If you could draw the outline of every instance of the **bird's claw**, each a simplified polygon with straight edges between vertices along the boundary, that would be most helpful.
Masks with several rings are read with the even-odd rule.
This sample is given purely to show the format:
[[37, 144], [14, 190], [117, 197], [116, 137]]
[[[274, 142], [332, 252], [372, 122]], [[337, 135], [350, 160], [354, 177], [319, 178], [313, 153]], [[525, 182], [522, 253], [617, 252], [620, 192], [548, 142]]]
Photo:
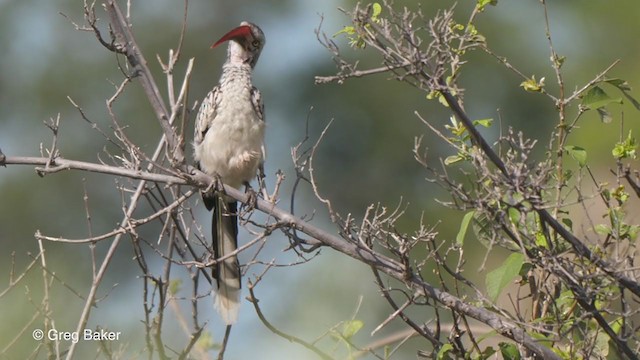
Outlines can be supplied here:
[[247, 201], [244, 205], [247, 211], [250, 211], [256, 208], [258, 199], [258, 195], [256, 191], [247, 183], [245, 185], [245, 193], [247, 196]]
[[224, 194], [225, 192], [224, 184], [220, 175], [216, 174], [214, 176], [214, 181], [212, 184], [213, 190], [217, 193], [219, 193]]

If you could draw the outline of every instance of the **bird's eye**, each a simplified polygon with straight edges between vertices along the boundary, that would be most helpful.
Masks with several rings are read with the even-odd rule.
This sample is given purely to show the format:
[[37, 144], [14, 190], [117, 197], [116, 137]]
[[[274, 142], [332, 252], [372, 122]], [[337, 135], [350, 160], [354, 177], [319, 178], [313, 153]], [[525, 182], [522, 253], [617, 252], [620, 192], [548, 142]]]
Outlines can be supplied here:
[[258, 40], [254, 40], [252, 43], [253, 46], [257, 48], [258, 46], [259, 48], [260, 42]]

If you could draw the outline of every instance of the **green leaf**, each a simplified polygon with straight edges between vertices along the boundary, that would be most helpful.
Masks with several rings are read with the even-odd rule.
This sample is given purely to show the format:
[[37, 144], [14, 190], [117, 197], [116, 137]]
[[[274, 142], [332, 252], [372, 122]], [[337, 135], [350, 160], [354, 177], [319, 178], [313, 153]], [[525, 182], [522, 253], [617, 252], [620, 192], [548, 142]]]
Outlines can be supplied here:
[[355, 28], [352, 26], [344, 26], [343, 29], [337, 32], [332, 36], [335, 37], [341, 34], [351, 35], [355, 34]]
[[495, 301], [506, 286], [513, 281], [514, 278], [519, 274], [520, 270], [524, 263], [524, 255], [521, 253], [513, 253], [507, 258], [501, 266], [487, 274], [486, 281], [486, 286], [487, 294], [490, 300]]
[[174, 279], [170, 281], [169, 286], [169, 294], [173, 296], [175, 296], [179, 291], [182, 284], [182, 280], [180, 279]]
[[449, 343], [446, 343], [441, 347], [436, 356], [436, 360], [447, 360], [451, 358], [451, 357], [447, 354], [453, 350], [453, 346]]
[[473, 225], [472, 227], [476, 236], [478, 240], [485, 248], [490, 249], [492, 245], [491, 243], [492, 239], [492, 227], [493, 223], [488, 219], [486, 215], [481, 213], [474, 217]]
[[516, 225], [519, 224], [520, 220], [521, 220], [522, 216], [519, 210], [514, 207], [509, 207], [507, 211], [510, 222]]
[[[476, 27], [471, 23], [469, 23], [466, 27], [466, 33], [470, 35], [475, 36], [478, 34], [478, 31]], [[465, 29], [464, 26], [461, 28]]]
[[215, 343], [215, 342], [212, 335], [209, 331], [205, 330], [204, 330], [196, 342], [195, 346], [200, 349], [206, 351], [208, 351], [220, 348], [220, 344]]
[[603, 81], [607, 83], [608, 83], [618, 88], [619, 90], [624, 91], [630, 91], [631, 89], [627, 81], [617, 78], [613, 78], [611, 79], [607, 79]]
[[528, 276], [529, 272], [533, 267], [533, 265], [531, 263], [527, 262], [525, 262], [522, 266], [518, 274], [518, 276], [520, 276], [522, 278], [521, 283], [526, 283], [527, 280], [528, 282]]
[[488, 118], [486, 119], [482, 119], [474, 120], [473, 123], [474, 125], [478, 125], [488, 128], [492, 125], [493, 120], [492, 118]]
[[440, 104], [446, 107], [450, 107], [449, 106], [445, 98], [440, 91], [432, 91], [425, 97], [429, 100], [437, 99]]
[[457, 155], [451, 155], [453, 156], [449, 156], [444, 160], [444, 164], [448, 166], [464, 160], [465, 159], [463, 156]]
[[522, 358], [521, 357], [516, 345], [511, 343], [501, 342], [499, 344], [499, 349], [500, 347], [501, 354], [504, 360], [519, 360]]
[[539, 80], [541, 81], [536, 81], [535, 76], [532, 76], [531, 78], [524, 81], [519, 85], [526, 91], [533, 92], [541, 92], [545, 85], [545, 78], [543, 77]]
[[612, 151], [614, 158], [619, 159], [628, 158], [635, 159], [637, 155], [636, 154], [637, 145], [636, 140], [632, 135], [630, 130], [627, 137], [624, 141], [616, 143], [615, 147]]
[[617, 103], [622, 104], [622, 98], [611, 98], [601, 87], [597, 86], [592, 86], [584, 95], [582, 99], [582, 105], [588, 109], [598, 109], [603, 107], [612, 103]]
[[351, 26], [344, 26], [343, 29], [335, 33], [332, 37], [335, 37], [343, 33], [349, 41], [349, 45], [353, 48], [359, 48], [361, 49], [366, 47], [366, 43], [357, 33], [355, 27]]
[[[465, 32], [469, 38], [469, 41], [483, 44], [486, 43], [486, 39], [483, 35], [479, 33], [476, 27], [471, 23], [468, 23], [465, 29]], [[464, 50], [459, 53], [464, 54]]]
[[628, 93], [628, 91], [631, 91], [631, 87], [629, 85], [625, 80], [619, 79], [608, 79], [604, 81], [618, 88], [623, 94], [633, 105], [637, 110], [640, 110], [640, 102], [639, 102]]
[[615, 199], [621, 204], [626, 202], [629, 198], [629, 193], [625, 191], [625, 189], [624, 185], [620, 185], [611, 191], [610, 192], [610, 196]]
[[580, 167], [584, 167], [586, 164], [587, 157], [587, 153], [585, 149], [581, 147], [577, 146], [569, 145], [565, 145], [564, 149], [571, 157], [577, 161]]
[[540, 247], [547, 249], [551, 248], [550, 247], [547, 241], [547, 238], [543, 233], [539, 232], [535, 234], [535, 244]]
[[566, 290], [561, 292], [559, 297], [556, 300], [556, 306], [560, 314], [564, 317], [568, 317], [574, 310], [575, 298], [571, 290]]
[[492, 347], [490, 346], [482, 350], [480, 359], [490, 359], [491, 356], [496, 353], [496, 350]]
[[533, 339], [537, 340], [537, 342], [541, 345], [549, 347], [552, 347], [554, 343], [553, 339], [548, 337], [549, 336], [536, 332], [534, 332], [530, 334]]
[[491, 5], [496, 6], [498, 2], [498, 0], [477, 0], [476, 8], [480, 11], [483, 11], [484, 9], [487, 5]]
[[601, 235], [609, 235], [611, 234], [611, 230], [610, 227], [604, 224], [597, 224], [594, 228], [595, 232]]
[[451, 125], [446, 124], [445, 127], [448, 130], [455, 136], [458, 137], [462, 136], [466, 131], [466, 129], [463, 124], [463, 123], [459, 122], [456, 118], [452, 116], [450, 119]]
[[551, 59], [554, 64], [558, 69], [561, 68], [564, 63], [566, 59], [566, 57], [564, 56], [560, 56], [556, 55], [556, 56], [551, 57]]
[[372, 6], [372, 13], [371, 18], [374, 22], [378, 22], [378, 17], [381, 13], [382, 12], [382, 8], [380, 4], [378, 3], [373, 3]]
[[352, 321], [347, 321], [343, 323], [343, 327], [342, 332], [341, 334], [343, 338], [348, 339], [349, 339], [355, 335], [364, 325], [363, 321], [357, 320], [350, 320]]
[[610, 323], [611, 328], [615, 334], [619, 335], [622, 329], [623, 322], [623, 318], [621, 317], [619, 317]]
[[475, 211], [471, 211], [467, 213], [466, 213], [463, 218], [461, 223], [460, 228], [456, 237], [456, 243], [458, 246], [462, 246], [464, 244], [464, 240], [469, 224], [473, 218]]
[[595, 352], [605, 358], [609, 355], [610, 347], [610, 340], [607, 334], [603, 332], [598, 332], [595, 339], [594, 348]]

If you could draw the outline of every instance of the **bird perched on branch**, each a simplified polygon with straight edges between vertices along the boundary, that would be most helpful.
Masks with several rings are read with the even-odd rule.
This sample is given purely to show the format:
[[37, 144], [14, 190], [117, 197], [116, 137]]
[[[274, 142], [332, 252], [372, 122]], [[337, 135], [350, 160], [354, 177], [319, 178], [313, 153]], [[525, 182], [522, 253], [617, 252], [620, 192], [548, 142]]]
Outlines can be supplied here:
[[[264, 134], [265, 130], [264, 109], [260, 93], [252, 84], [252, 73], [265, 42], [265, 35], [257, 25], [243, 21], [239, 26], [230, 31], [213, 44], [212, 49], [228, 41], [227, 59], [222, 68], [222, 74], [218, 83], [202, 102], [196, 120], [194, 142], [194, 157], [200, 170], [217, 178], [227, 185], [237, 188], [244, 184], [248, 188], [250, 180], [255, 177], [264, 159]], [[213, 210], [212, 219], [212, 228], [213, 254], [219, 262], [214, 266], [213, 274], [217, 284], [215, 307], [227, 325], [233, 324], [237, 320], [241, 282], [240, 268], [236, 254], [238, 229], [237, 202], [219, 191], [203, 192], [203, 201], [208, 210]]]

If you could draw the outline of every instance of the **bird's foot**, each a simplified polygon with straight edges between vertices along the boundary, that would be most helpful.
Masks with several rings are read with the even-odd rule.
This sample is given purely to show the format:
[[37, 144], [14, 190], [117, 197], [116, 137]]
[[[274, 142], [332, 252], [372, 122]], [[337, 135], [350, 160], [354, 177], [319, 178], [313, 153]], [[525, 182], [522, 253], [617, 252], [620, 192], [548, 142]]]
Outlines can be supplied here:
[[246, 183], [245, 184], [245, 194], [247, 194], [248, 198], [247, 202], [244, 205], [246, 211], [250, 211], [254, 209], [255, 209], [256, 205], [257, 205], [258, 195], [256, 191], [252, 188], [248, 182]]
[[213, 190], [217, 193], [221, 194], [225, 194], [225, 191], [224, 184], [219, 174], [216, 174], [213, 176], [215, 180], [214, 181], [212, 184]]

